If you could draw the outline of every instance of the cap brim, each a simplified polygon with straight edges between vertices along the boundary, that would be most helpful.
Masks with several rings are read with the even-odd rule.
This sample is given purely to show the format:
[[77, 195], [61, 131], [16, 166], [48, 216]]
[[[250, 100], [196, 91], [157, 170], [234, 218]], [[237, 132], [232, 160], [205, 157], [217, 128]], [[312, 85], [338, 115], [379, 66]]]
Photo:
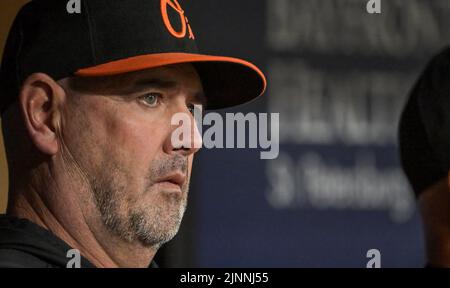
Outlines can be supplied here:
[[230, 107], [246, 103], [262, 95], [265, 91], [267, 84], [266, 78], [262, 71], [251, 63], [241, 59], [227, 57], [185, 53], [161, 53], [157, 54], [142, 55], [115, 61], [88, 68], [78, 70], [75, 75], [83, 77], [108, 76], [132, 72], [169, 65], [185, 63], [192, 63], [197, 69], [203, 84], [206, 96], [208, 101], [207, 109], [218, 109]]

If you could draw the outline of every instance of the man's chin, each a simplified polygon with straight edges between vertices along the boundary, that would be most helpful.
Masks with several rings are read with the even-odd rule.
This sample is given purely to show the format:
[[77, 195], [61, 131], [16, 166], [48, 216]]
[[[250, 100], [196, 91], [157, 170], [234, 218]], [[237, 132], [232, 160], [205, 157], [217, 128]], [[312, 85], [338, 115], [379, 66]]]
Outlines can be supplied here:
[[180, 227], [185, 208], [180, 204], [177, 209], [171, 211], [169, 215], [162, 216], [160, 213], [149, 213], [135, 214], [130, 220], [132, 228], [137, 239], [145, 246], [160, 246], [168, 242], [174, 238], [178, 232]]

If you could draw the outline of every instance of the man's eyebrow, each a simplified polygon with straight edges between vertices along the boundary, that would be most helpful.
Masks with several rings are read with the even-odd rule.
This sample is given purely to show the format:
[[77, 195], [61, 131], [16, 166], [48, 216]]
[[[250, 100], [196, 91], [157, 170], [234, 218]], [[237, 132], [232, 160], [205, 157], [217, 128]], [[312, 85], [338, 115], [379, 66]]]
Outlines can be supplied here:
[[169, 81], [156, 78], [152, 78], [154, 79], [142, 79], [137, 81], [132, 84], [133, 88], [143, 88], [147, 87], [158, 88], [166, 89], [175, 88], [178, 84], [174, 81]]

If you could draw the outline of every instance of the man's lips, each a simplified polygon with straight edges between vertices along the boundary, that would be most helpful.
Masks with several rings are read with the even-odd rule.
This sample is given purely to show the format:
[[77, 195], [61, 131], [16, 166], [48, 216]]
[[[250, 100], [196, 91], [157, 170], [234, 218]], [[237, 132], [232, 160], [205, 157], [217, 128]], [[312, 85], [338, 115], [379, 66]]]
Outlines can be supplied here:
[[178, 173], [173, 173], [158, 179], [155, 184], [160, 184], [165, 186], [169, 188], [174, 188], [182, 190], [183, 185], [186, 181], [186, 175], [180, 172], [179, 173], [177, 172]]

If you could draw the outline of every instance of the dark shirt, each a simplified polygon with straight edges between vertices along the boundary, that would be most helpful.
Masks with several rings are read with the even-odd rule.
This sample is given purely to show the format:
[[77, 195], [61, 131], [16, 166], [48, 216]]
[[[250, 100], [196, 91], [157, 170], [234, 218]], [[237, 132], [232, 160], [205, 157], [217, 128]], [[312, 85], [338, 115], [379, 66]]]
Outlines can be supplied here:
[[[68, 251], [74, 249], [65, 242], [49, 231], [26, 219], [21, 219], [6, 215], [0, 215], [0, 268], [66, 268], [68, 263], [73, 257]], [[80, 254], [80, 268], [94, 268], [96, 267]], [[152, 261], [149, 268], [157, 268], [156, 262]]]

